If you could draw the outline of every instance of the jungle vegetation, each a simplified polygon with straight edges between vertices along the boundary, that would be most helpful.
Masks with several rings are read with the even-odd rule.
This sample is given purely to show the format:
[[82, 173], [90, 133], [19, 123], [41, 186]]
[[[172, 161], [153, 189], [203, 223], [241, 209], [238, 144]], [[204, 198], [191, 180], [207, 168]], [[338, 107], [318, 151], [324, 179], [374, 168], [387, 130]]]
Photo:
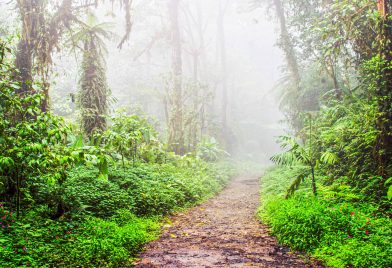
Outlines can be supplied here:
[[280, 242], [288, 245], [294, 249], [309, 253], [331, 267], [388, 267], [392, 265], [391, 253], [392, 221], [392, 188], [391, 137], [392, 115], [390, 79], [391, 67], [392, 22], [391, 17], [392, 1], [306, 1], [273, 1], [273, 9], [281, 25], [281, 46], [286, 56], [286, 76], [278, 87], [280, 94], [280, 105], [292, 127], [292, 134], [279, 138], [283, 151], [271, 158], [278, 166], [261, 179], [263, 185], [262, 196], [261, 218], [271, 225], [271, 230], [278, 238]]
[[[251, 122], [249, 114], [262, 112], [266, 122], [280, 112], [268, 108], [254, 109], [249, 100], [264, 98], [250, 72], [262, 72], [253, 65], [237, 74], [248, 62], [241, 64], [233, 59], [233, 39], [229, 39], [229, 16], [235, 1], [217, 0], [206, 8], [204, 1], [177, 0], [151, 1], [113, 0], [18, 0], [7, 3], [11, 8], [0, 23], [0, 267], [128, 267], [146, 243], [158, 238], [162, 217], [201, 202], [222, 190], [235, 171], [227, 158], [233, 156], [259, 161], [257, 153], [268, 155], [274, 148], [268, 138], [275, 128]], [[392, 1], [340, 0], [240, 0], [242, 9], [249, 13], [262, 9], [274, 18], [279, 37], [277, 43], [283, 54], [284, 65], [281, 78], [274, 89], [287, 131], [278, 140], [283, 150], [270, 158], [276, 165], [261, 178], [262, 189], [260, 219], [271, 226], [271, 232], [283, 244], [320, 260], [324, 265], [334, 267], [392, 267], [392, 49]], [[120, 84], [121, 94], [113, 94], [108, 72], [124, 72], [132, 78]], [[108, 60], [119, 51], [125, 52], [115, 60], [125, 57], [129, 66]], [[59, 69], [74, 76], [74, 80], [63, 78]], [[112, 17], [122, 22], [119, 26], [105, 21]], [[136, 76], [146, 83], [129, 85]], [[240, 88], [253, 87], [249, 98]], [[135, 27], [144, 35], [132, 38]], [[209, 8], [213, 9], [216, 19], [211, 21]], [[128, 103], [137, 101], [141, 106], [136, 108]], [[151, 111], [159, 116], [153, 119]]]

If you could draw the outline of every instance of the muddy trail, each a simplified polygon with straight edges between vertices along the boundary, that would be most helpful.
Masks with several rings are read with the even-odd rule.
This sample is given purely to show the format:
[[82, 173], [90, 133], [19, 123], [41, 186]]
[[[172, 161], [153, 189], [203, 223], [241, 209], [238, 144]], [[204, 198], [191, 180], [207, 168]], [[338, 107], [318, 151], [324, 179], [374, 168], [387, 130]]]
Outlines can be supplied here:
[[160, 239], [149, 244], [135, 267], [321, 267], [315, 264], [309, 264], [295, 254], [289, 253], [288, 249], [278, 245], [276, 239], [268, 235], [268, 228], [258, 222], [256, 215], [256, 211], [259, 204], [259, 181], [257, 176], [241, 176], [234, 179], [223, 192], [216, 197], [197, 207], [173, 217], [171, 225], [166, 227]]

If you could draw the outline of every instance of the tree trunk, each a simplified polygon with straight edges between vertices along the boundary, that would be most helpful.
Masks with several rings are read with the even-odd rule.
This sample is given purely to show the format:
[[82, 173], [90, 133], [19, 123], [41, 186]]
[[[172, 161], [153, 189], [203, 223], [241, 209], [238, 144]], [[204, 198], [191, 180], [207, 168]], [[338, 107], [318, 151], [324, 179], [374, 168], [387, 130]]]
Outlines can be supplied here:
[[193, 99], [193, 116], [189, 136], [190, 134], [190, 150], [196, 150], [196, 147], [198, 142], [198, 138], [197, 133], [198, 135], [199, 117], [199, 113], [198, 109], [199, 105], [199, 98], [200, 100], [199, 91], [200, 90], [199, 83], [199, 55], [198, 51], [195, 51], [193, 55], [193, 73], [195, 86], [194, 90]]
[[175, 153], [180, 154], [184, 154], [184, 142], [183, 119], [183, 104], [182, 81], [182, 57], [181, 36], [179, 26], [178, 16], [179, 10], [179, 4], [180, 0], [170, 0], [168, 5], [170, 18], [171, 35], [172, 55], [173, 94], [173, 97], [171, 111], [171, 115], [168, 124], [169, 131], [168, 140], [169, 146]]
[[295, 53], [294, 48], [287, 26], [286, 17], [284, 8], [283, 4], [281, 0], [274, 0], [275, 7], [277, 16], [280, 24], [281, 36], [281, 43], [280, 45], [283, 50], [286, 60], [290, 77], [290, 79], [294, 86], [295, 93], [294, 106], [290, 108], [290, 112], [286, 115], [294, 130], [299, 133], [303, 126], [303, 123], [300, 117], [300, 114], [302, 110], [299, 98], [300, 98], [300, 85], [301, 79], [299, 69], [299, 67]]
[[222, 99], [222, 103], [221, 118], [222, 126], [221, 133], [224, 147], [227, 148], [228, 144], [227, 136], [228, 136], [227, 116], [228, 104], [228, 99], [227, 76], [227, 59], [226, 44], [226, 40], [224, 24], [225, 8], [223, 5], [223, 0], [220, 0], [219, 3], [218, 26], [218, 39], [220, 56], [221, 72]]
[[377, 4], [378, 10], [380, 14], [381, 17], [384, 18], [385, 18], [386, 14], [387, 14], [387, 10], [386, 1], [384, 0], [377, 0]]
[[95, 133], [103, 133], [107, 127], [107, 122], [106, 118], [108, 110], [108, 101], [109, 89], [107, 84], [106, 71], [106, 62], [101, 56], [96, 44], [97, 41], [94, 36], [89, 36], [88, 40], [86, 40], [84, 44], [82, 65], [81, 72], [80, 86], [79, 103], [81, 110], [82, 127], [85, 134], [89, 139], [93, 138]]
[[314, 196], [317, 196], [317, 188], [315, 178], [315, 168], [313, 165], [311, 168], [312, 184], [312, 189]]
[[15, 65], [18, 72], [15, 76], [16, 76], [17, 80], [21, 83], [21, 87], [18, 91], [19, 94], [24, 95], [31, 91], [32, 87], [31, 88], [33, 77], [32, 78], [33, 58], [33, 53], [34, 49], [33, 40], [35, 36], [36, 29], [34, 29], [35, 24], [34, 21], [34, 12], [36, 12], [36, 7], [34, 1], [18, 1], [18, 5], [19, 11], [21, 17], [22, 25], [21, 38], [17, 46]]
[[[204, 24], [204, 20], [202, 10], [202, 5], [201, 1], [196, 1], [196, 10], [197, 14], [196, 18], [197, 22], [196, 29], [197, 27], [197, 33], [199, 41], [198, 58], [198, 62], [199, 64], [197, 73], [194, 73], [195, 77], [197, 76], [198, 80], [202, 83], [207, 83], [207, 77], [206, 54], [205, 49]], [[201, 103], [199, 103], [200, 107], [199, 120], [200, 125], [199, 134], [201, 140], [206, 132], [207, 125], [206, 127], [206, 116], [205, 111], [208, 104], [205, 98], [205, 91], [201, 95]]]
[[[55, 42], [58, 42], [58, 34], [51, 31], [52, 30], [58, 31], [60, 25], [56, 24], [52, 25], [53, 29], [47, 28], [47, 20], [45, 16], [47, 2], [40, 0], [22, 0], [17, 2], [22, 24], [21, 38], [17, 46], [17, 51], [16, 55], [15, 66], [18, 71], [15, 78], [21, 83], [21, 87], [18, 92], [22, 96], [28, 94], [32, 94], [37, 93], [33, 90], [32, 86], [34, 78], [33, 69], [35, 66], [37, 70], [37, 74], [41, 76], [41, 85], [42, 93], [44, 97], [41, 104], [41, 108], [44, 112], [48, 110], [49, 102], [49, 88], [50, 86], [48, 82], [49, 66], [51, 61], [50, 57], [52, 50], [55, 46]], [[36, 64], [33, 66], [34, 60]], [[69, 0], [65, 0], [64, 2], [70, 1]]]
[[385, 178], [392, 176], [392, 109], [391, 105], [392, 101], [392, 71], [391, 67], [392, 59], [392, 31], [391, 29], [392, 21], [389, 16], [390, 11], [392, 7], [392, 0], [380, 0], [378, 4], [379, 11], [381, 16], [379, 42], [379, 51], [381, 58], [384, 62], [382, 69], [381, 77], [379, 83], [379, 89], [377, 93], [379, 116], [376, 123], [376, 126], [379, 132], [376, 143], [376, 157], [378, 164], [378, 173]]
[[41, 106], [42, 111], [47, 111], [49, 107], [49, 90], [50, 86], [48, 79], [51, 69], [52, 60], [51, 58], [53, 50], [57, 48], [57, 44], [59, 43], [65, 28], [70, 28], [70, 23], [74, 21], [75, 17], [72, 13], [72, 0], [63, 0], [56, 11], [51, 18], [47, 12], [47, 8], [50, 1], [38, 0], [17, 0], [17, 5], [22, 23], [21, 38], [17, 46], [15, 65], [18, 71], [15, 76], [17, 80], [21, 82], [21, 87], [18, 93], [22, 95], [31, 93], [35, 93], [32, 88], [33, 79], [34, 79], [33, 69], [36, 70], [36, 75], [40, 76], [42, 87], [42, 93], [44, 97]]
[[298, 64], [297, 60], [291, 39], [287, 27], [286, 18], [285, 14], [284, 7], [281, 0], [274, 0], [275, 7], [277, 16], [280, 23], [281, 34], [282, 44], [282, 48], [285, 54], [286, 59], [288, 66], [290, 74], [297, 88], [299, 88], [300, 82], [300, 76]]

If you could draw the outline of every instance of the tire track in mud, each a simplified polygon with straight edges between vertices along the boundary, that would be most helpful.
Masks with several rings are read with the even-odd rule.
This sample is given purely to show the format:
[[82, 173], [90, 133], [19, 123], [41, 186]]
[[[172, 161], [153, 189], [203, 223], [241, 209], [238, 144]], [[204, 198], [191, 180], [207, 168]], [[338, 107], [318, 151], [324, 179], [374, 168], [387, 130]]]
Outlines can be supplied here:
[[179, 214], [171, 218], [172, 224], [166, 226], [160, 239], [147, 245], [146, 250], [141, 256], [141, 260], [135, 264], [135, 267], [256, 267], [322, 267], [316, 264], [308, 264], [295, 254], [290, 253], [287, 248], [279, 246], [275, 238], [269, 236], [267, 226], [262, 225], [257, 219], [256, 212], [259, 202], [259, 180], [257, 176], [240, 176], [231, 181], [227, 188], [214, 198], [201, 205]]

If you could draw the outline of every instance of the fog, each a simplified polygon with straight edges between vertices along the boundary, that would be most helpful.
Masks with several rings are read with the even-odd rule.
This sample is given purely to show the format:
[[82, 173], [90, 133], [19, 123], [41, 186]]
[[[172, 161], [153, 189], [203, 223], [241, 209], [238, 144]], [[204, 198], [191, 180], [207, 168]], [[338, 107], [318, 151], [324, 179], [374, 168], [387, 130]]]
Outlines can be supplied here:
[[[204, 136], [215, 136], [219, 141], [219, 130], [222, 126], [223, 92], [225, 77], [227, 86], [227, 139], [226, 149], [231, 155], [247, 160], [266, 160], [279, 149], [275, 142], [277, 136], [284, 131], [283, 116], [279, 110], [274, 89], [278, 81], [282, 76], [283, 56], [276, 44], [279, 37], [279, 29], [278, 24], [265, 5], [254, 9], [246, 0], [181, 0], [179, 6], [178, 21], [180, 33], [182, 58], [182, 82], [183, 88], [197, 80], [212, 103], [206, 107], [209, 131], [205, 132]], [[172, 50], [170, 40], [170, 20], [167, 0], [139, 0], [133, 2], [131, 11], [132, 27], [129, 40], [119, 50], [118, 45], [125, 31], [124, 20], [124, 10], [108, 2], [92, 10], [100, 22], [111, 22], [111, 29], [116, 35], [106, 42], [108, 53], [105, 54], [107, 67], [107, 77], [113, 100], [110, 106], [111, 114], [120, 107], [131, 113], [139, 113], [150, 117], [164, 138], [166, 138], [167, 126], [163, 99], [172, 67]], [[54, 56], [53, 74], [51, 80], [51, 106], [53, 110], [71, 120], [77, 115], [77, 109], [69, 96], [78, 92], [78, 75], [81, 63], [81, 54], [70, 49], [60, 49]], [[18, 30], [19, 24], [14, 5], [11, 1], [2, 0], [0, 5], [2, 11], [1, 20], [9, 31]], [[219, 27], [219, 13], [223, 16], [223, 27]], [[224, 67], [221, 58], [226, 55]], [[197, 73], [195, 76], [195, 61], [197, 66]], [[224, 44], [220, 43], [224, 36]]]

